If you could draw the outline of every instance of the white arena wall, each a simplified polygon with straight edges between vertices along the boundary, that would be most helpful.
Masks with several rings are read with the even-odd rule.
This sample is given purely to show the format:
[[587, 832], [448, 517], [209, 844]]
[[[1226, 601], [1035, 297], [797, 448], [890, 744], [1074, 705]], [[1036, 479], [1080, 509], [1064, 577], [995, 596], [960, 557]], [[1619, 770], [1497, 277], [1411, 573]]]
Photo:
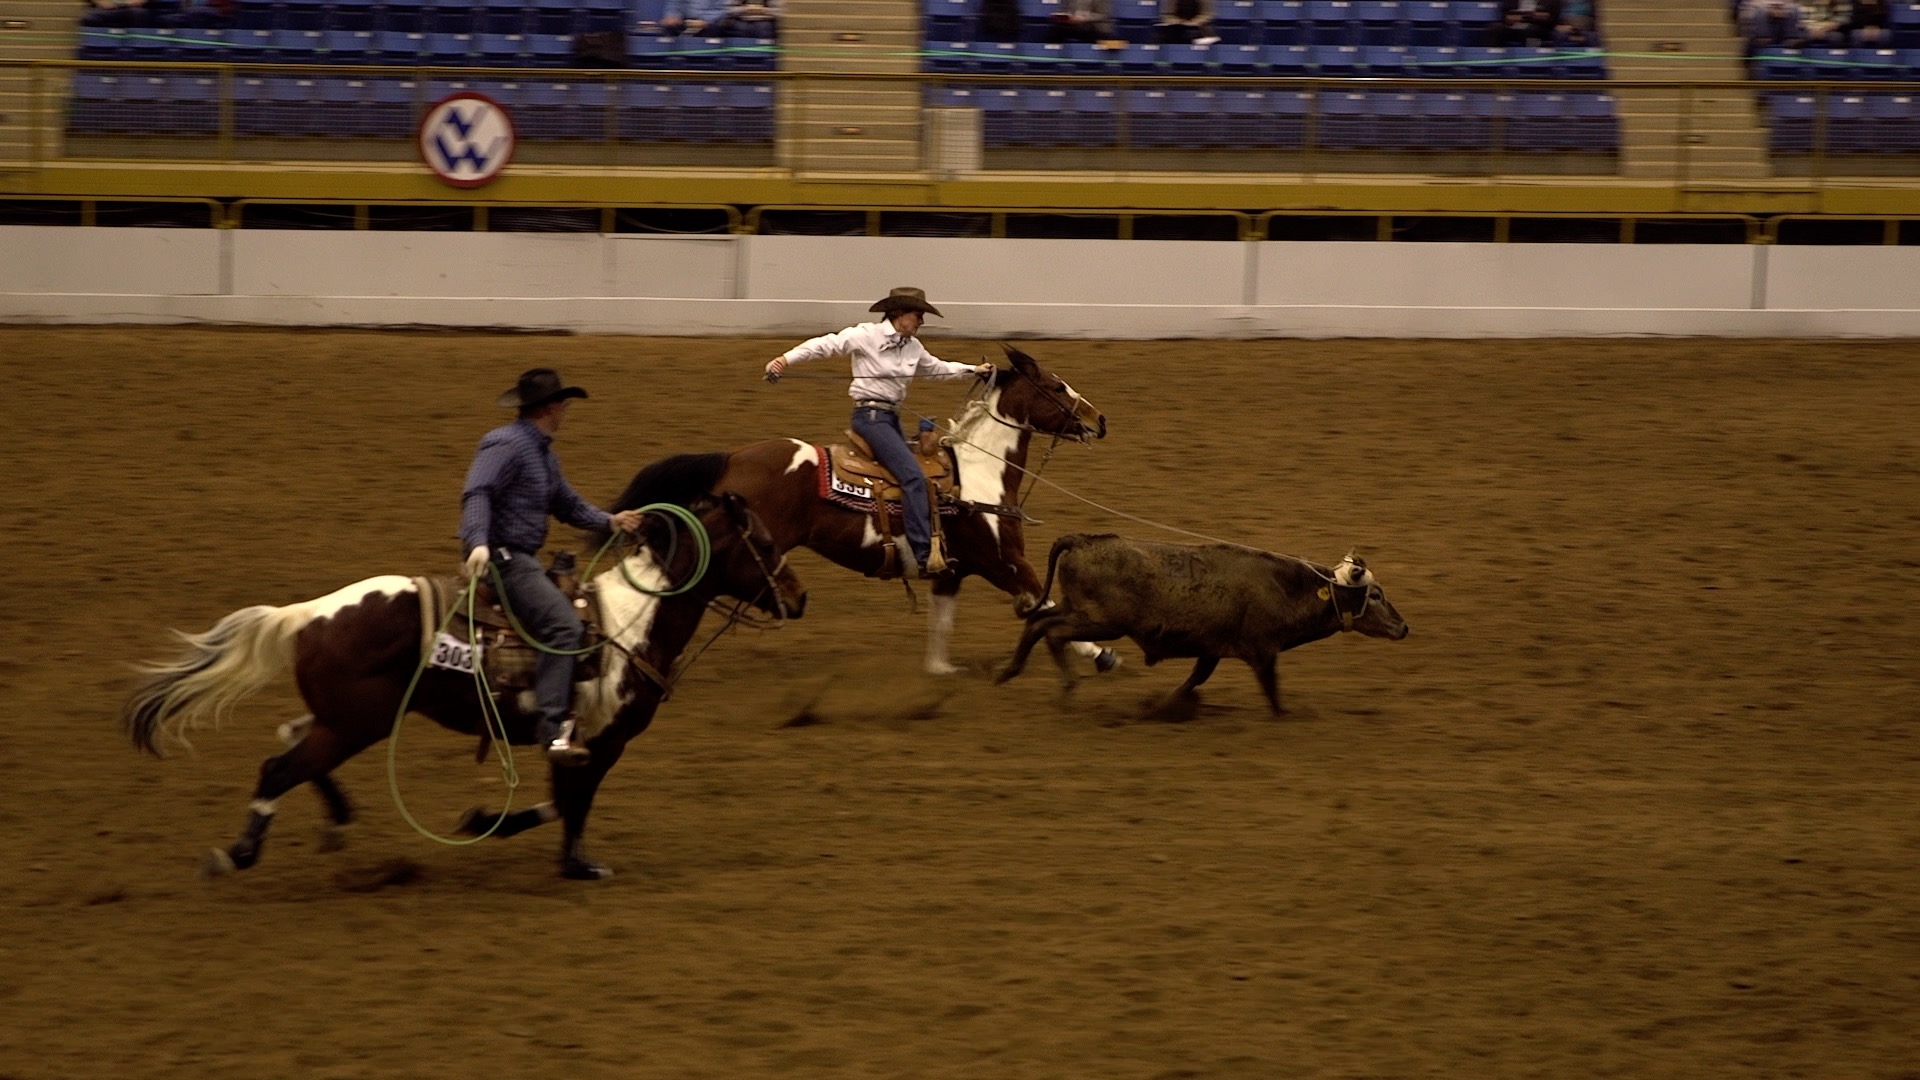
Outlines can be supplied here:
[[198, 323], [303, 326], [410, 325], [560, 329], [591, 333], [805, 336], [864, 317], [865, 306], [895, 284], [919, 284], [945, 313], [935, 333], [1048, 338], [1448, 337], [1678, 335], [1793, 337], [1920, 337], [1920, 247], [1124, 241], [753, 236], [669, 237], [614, 235], [0, 227], [0, 321], [19, 323]]

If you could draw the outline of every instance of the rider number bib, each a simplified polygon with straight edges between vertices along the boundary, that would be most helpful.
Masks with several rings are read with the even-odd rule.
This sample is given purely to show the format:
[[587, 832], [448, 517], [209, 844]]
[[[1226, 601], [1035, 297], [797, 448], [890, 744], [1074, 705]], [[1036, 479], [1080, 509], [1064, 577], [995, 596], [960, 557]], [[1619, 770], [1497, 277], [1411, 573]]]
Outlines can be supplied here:
[[474, 673], [477, 649], [474, 644], [459, 639], [443, 631], [438, 634], [428, 660], [428, 666], [470, 674]]

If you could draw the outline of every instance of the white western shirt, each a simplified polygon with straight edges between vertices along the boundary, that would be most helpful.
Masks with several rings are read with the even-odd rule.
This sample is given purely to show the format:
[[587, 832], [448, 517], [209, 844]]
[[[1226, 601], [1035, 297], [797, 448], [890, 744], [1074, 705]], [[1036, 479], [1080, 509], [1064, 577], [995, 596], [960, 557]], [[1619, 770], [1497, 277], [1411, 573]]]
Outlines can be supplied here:
[[854, 400], [883, 400], [897, 404], [905, 400], [912, 376], [935, 379], [959, 379], [973, 374], [972, 366], [941, 360], [929, 353], [918, 339], [896, 333], [889, 320], [860, 324], [806, 341], [782, 354], [790, 365], [835, 355], [849, 354], [853, 379], [848, 392]]

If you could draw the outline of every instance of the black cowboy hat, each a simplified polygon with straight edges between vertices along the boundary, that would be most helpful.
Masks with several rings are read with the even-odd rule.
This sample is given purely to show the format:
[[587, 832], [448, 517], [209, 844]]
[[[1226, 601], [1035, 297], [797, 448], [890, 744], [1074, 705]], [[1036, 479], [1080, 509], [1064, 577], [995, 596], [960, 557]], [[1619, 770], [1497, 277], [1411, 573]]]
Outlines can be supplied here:
[[555, 369], [542, 367], [529, 370], [520, 376], [514, 388], [502, 394], [496, 401], [499, 406], [505, 408], [526, 408], [540, 405], [563, 398], [586, 398], [589, 394], [578, 386], [566, 386]]
[[941, 312], [927, 301], [923, 290], [913, 287], [894, 287], [888, 296], [870, 306], [869, 311], [891, 314], [898, 311], [917, 311], [943, 317]]

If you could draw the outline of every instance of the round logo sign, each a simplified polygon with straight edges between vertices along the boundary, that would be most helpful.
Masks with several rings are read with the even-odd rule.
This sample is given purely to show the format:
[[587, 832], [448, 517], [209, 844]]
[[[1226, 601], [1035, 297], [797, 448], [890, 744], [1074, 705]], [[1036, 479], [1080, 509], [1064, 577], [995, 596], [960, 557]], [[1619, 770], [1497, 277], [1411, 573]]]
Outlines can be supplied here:
[[495, 180], [510, 162], [515, 144], [515, 132], [510, 115], [498, 102], [480, 93], [462, 91], [451, 94], [428, 109], [418, 131], [417, 144], [424, 162], [444, 183], [461, 188], [476, 188]]

